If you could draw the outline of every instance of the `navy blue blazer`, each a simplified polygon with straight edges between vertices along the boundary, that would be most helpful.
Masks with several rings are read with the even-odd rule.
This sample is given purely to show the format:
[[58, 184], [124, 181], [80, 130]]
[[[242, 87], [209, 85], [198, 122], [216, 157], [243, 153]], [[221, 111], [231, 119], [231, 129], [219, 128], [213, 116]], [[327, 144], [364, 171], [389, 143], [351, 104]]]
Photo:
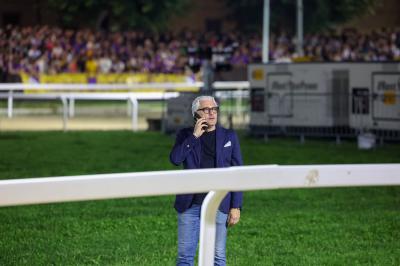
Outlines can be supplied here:
[[[200, 138], [196, 138], [193, 134], [193, 127], [185, 128], [178, 132], [175, 143], [170, 154], [170, 161], [177, 166], [183, 163], [184, 169], [196, 169], [200, 168], [201, 150], [201, 143]], [[216, 165], [218, 168], [223, 167], [238, 166], [243, 164], [238, 137], [234, 131], [218, 126], [216, 128]], [[228, 213], [230, 208], [242, 208], [242, 192], [229, 192], [222, 202], [219, 208], [223, 213]], [[180, 214], [190, 207], [194, 196], [194, 194], [183, 194], [176, 196], [174, 207]]]

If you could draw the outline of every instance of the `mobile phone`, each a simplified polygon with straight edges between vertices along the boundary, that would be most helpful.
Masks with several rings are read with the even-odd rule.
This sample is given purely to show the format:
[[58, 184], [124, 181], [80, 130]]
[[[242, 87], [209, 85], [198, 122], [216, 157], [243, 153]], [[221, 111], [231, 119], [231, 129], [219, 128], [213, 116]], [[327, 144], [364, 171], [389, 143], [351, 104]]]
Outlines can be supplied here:
[[[195, 113], [194, 116], [194, 123], [196, 123], [198, 119], [202, 118], [201, 117], [198, 113]], [[202, 127], [203, 131], [204, 130], [208, 129], [208, 124], [204, 124]]]

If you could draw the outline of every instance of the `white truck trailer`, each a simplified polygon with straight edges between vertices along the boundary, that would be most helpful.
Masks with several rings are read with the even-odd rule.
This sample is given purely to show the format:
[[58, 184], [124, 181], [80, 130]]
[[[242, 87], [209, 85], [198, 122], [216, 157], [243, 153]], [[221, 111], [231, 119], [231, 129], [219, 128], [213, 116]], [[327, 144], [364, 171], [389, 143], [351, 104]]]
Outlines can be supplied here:
[[308, 136], [355, 136], [361, 133], [370, 132], [381, 138], [400, 140], [400, 63], [293, 63], [291, 64], [253, 64], [248, 67], [248, 75], [250, 84], [251, 110], [249, 127], [253, 134], [271, 135], [278, 134]]

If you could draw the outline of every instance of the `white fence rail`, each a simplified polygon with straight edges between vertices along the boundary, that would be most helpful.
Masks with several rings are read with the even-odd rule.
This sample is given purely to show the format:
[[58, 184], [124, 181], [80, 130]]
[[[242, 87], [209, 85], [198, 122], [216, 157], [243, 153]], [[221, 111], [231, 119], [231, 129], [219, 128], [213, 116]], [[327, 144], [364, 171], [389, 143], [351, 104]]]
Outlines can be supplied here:
[[201, 82], [197, 82], [193, 83], [135, 83], [129, 84], [125, 83], [121, 84], [112, 84], [114, 83], [106, 84], [73, 84], [67, 83], [63, 84], [55, 83], [6, 83], [0, 84], [0, 91], [17, 91], [24, 90], [37, 91], [35, 90], [42, 91], [44, 90], [49, 91], [67, 91], [98, 90], [102, 91], [125, 90], [152, 90], [156, 89], [161, 90], [166, 90], [180, 88], [200, 88], [204, 84]]
[[[68, 128], [68, 117], [73, 117], [75, 112], [75, 100], [123, 100], [129, 103], [132, 122], [132, 131], [138, 130], [138, 119], [139, 101], [152, 100], [160, 100], [162, 101], [179, 96], [179, 92], [198, 90], [204, 85], [202, 81], [193, 83], [143, 83], [121, 84], [40, 84], [8, 83], [0, 84], [0, 99], [7, 99], [7, 117], [13, 118], [13, 104], [14, 100], [22, 99], [35, 100], [58, 100], [62, 102], [63, 106], [63, 129], [65, 132]], [[242, 98], [248, 97], [249, 82], [245, 81], [240, 81], [236, 82], [213, 82], [214, 89], [222, 90], [233, 89], [234, 93], [226, 93], [223, 91], [216, 92], [218, 97], [224, 98], [234, 96], [237, 100], [237, 108], [236, 113], [240, 114]], [[31, 93], [21, 93], [21, 91], [28, 91]], [[117, 92], [125, 89], [127, 92]]]
[[400, 186], [400, 164], [349, 164], [347, 165], [319, 165], [285, 166], [270, 165], [233, 167], [229, 168], [193, 170], [161, 171], [132, 173], [91, 175], [4, 180], [0, 181], [0, 206], [11, 206], [16, 205], [104, 199], [193, 193], [211, 191], [207, 196], [203, 204], [200, 235], [200, 242], [199, 265], [213, 265], [215, 234], [215, 220], [216, 210], [227, 191], [238, 191], [287, 188], [347, 187], [352, 186]]
[[13, 118], [13, 101], [16, 99], [43, 100], [60, 100], [63, 106], [62, 110], [63, 126], [63, 130], [67, 132], [68, 126], [68, 118], [74, 116], [75, 112], [75, 101], [78, 100], [118, 100], [127, 101], [130, 106], [130, 111], [132, 130], [136, 131], [138, 128], [139, 101], [154, 100], [165, 100], [179, 96], [179, 92], [144, 92], [122, 93], [114, 92], [116, 93], [98, 93], [70, 92], [72, 93], [46, 94], [16, 94], [10, 93], [7, 95], [0, 95], [0, 98], [7, 98], [8, 103], [7, 112], [9, 118]]

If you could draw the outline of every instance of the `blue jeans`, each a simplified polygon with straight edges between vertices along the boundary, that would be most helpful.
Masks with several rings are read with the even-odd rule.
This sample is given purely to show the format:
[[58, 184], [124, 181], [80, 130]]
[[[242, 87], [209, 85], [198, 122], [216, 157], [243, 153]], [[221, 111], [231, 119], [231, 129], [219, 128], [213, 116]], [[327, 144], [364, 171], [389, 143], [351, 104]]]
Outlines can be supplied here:
[[[194, 259], [199, 240], [200, 226], [200, 221], [201, 205], [194, 205], [182, 213], [178, 213], [178, 249], [177, 266], [186, 265], [194, 266]], [[216, 235], [214, 265], [226, 265], [226, 252], [225, 254], [227, 233], [226, 223], [228, 215], [218, 210], [216, 220]]]

